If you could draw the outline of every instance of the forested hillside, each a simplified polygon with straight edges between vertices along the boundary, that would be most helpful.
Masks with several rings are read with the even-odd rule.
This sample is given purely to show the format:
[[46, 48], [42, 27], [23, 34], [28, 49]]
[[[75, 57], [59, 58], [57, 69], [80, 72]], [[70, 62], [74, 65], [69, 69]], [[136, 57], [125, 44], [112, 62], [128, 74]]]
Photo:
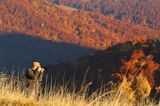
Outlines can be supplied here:
[[73, 11], [59, 7], [55, 6], [52, 2], [49, 2], [45, 0], [1, 0], [0, 3], [0, 30], [3, 32], [18, 32], [26, 34], [33, 36], [38, 36], [44, 39], [53, 41], [57, 42], [61, 42], [73, 44], [78, 45], [85, 47], [100, 49], [104, 49], [110, 46], [112, 46], [118, 43], [127, 41], [136, 40], [145, 40], [149, 38], [159, 38], [160, 34], [160, 31], [153, 29], [150, 28], [146, 26], [144, 27], [140, 25], [136, 25], [132, 23], [129, 21], [124, 20], [120, 21], [121, 20], [116, 20], [112, 17], [105, 16], [99, 13], [94, 14], [94, 13], [83, 11], [85, 10], [79, 10]]
[[153, 28], [160, 30], [160, 1], [158, 0], [51, 0], [54, 1], [56, 3], [65, 5], [77, 8], [82, 8], [86, 10], [91, 11], [95, 13], [96, 12], [100, 12], [105, 15], [113, 15], [116, 19], [127, 20], [133, 22], [137, 24], [140, 24], [146, 26], [146, 25]]

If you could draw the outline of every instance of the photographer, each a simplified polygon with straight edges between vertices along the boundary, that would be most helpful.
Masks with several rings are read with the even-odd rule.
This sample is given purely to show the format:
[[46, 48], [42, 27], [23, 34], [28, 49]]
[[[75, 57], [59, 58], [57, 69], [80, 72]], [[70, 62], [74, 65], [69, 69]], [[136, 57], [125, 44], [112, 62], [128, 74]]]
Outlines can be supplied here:
[[44, 68], [42, 68], [39, 62], [33, 62], [32, 65], [33, 66], [26, 71], [27, 86], [27, 87], [29, 91], [27, 92], [31, 94], [33, 93], [36, 95], [34, 96], [39, 96], [40, 94], [41, 88], [40, 90], [41, 86], [41, 83], [44, 71]]

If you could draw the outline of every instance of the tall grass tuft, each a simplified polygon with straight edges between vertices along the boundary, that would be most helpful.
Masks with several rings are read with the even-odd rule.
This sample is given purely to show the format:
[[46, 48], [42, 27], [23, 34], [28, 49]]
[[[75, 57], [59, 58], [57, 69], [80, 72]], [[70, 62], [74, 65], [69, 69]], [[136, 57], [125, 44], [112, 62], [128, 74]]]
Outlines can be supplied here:
[[[80, 94], [73, 92], [68, 92], [65, 86], [62, 86], [57, 89], [57, 87], [53, 87], [53, 89], [49, 91], [48, 92], [46, 88], [46, 92], [40, 96], [38, 100], [37, 99], [34, 94], [30, 93], [30, 95], [27, 95], [27, 91], [21, 84], [21, 82], [16, 80], [16, 81], [11, 79], [10, 81], [0, 81], [0, 106], [130, 106], [139, 105], [139, 103], [137, 102], [133, 102], [132, 97], [133, 99], [136, 91], [132, 91], [134, 90], [130, 89], [130, 84], [125, 80], [120, 84], [118, 85], [121, 85], [116, 87], [118, 88], [114, 88], [110, 91], [106, 90], [106, 93], [105, 91], [93, 93], [90, 97], [86, 97], [87, 94], [84, 93], [88, 93], [86, 92], [83, 93], [85, 94]], [[155, 103], [149, 102], [148, 103], [144, 101], [143, 104], [152, 105]], [[129, 93], [127, 94], [127, 96], [125, 92]], [[141, 78], [140, 78], [141, 80], [143, 79]]]

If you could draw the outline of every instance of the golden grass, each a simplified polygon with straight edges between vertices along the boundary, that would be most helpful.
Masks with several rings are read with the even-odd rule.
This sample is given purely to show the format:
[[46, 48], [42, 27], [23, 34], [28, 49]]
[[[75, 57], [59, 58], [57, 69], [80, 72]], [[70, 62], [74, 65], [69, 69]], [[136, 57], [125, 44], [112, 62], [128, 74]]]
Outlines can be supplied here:
[[[130, 99], [131, 96], [132, 98], [132, 94], [133, 92], [126, 96], [123, 89], [124, 86], [121, 85], [126, 84], [125, 80], [118, 88], [114, 88], [112, 89], [114, 90], [101, 93], [95, 93], [90, 97], [87, 98], [85, 93], [81, 95], [73, 92], [66, 92], [68, 91], [64, 88], [66, 87], [60, 87], [59, 90], [51, 91], [50, 92], [40, 96], [38, 101], [35, 97], [34, 94], [27, 96], [25, 92], [27, 91], [23, 90], [20, 90], [22, 89], [18, 86], [16, 86], [12, 83], [14, 82], [6, 83], [0, 81], [0, 106], [131, 106], [135, 105]], [[130, 93], [131, 91], [131, 90], [125, 87]], [[147, 105], [151, 105], [154, 103], [147, 103]], [[143, 105], [146, 104], [144, 101]]]

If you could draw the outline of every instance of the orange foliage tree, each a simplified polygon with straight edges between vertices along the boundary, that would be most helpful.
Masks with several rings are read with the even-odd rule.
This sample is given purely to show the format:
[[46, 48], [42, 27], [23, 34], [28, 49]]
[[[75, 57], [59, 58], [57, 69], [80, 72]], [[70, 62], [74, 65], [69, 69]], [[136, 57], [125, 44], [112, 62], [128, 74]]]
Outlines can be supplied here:
[[128, 80], [133, 80], [131, 79], [135, 76], [138, 76], [139, 74], [143, 74], [147, 79], [148, 80], [151, 87], [154, 87], [155, 82], [154, 78], [155, 80], [155, 74], [158, 70], [159, 72], [160, 64], [154, 62], [156, 61], [153, 61], [153, 55], [148, 55], [146, 56], [142, 50], [135, 50], [132, 54], [130, 60], [123, 63], [125, 64], [122, 67], [121, 65], [120, 72], [113, 75], [113, 77], [119, 76], [117, 77], [122, 80], [123, 80], [123, 76], [126, 76]]

